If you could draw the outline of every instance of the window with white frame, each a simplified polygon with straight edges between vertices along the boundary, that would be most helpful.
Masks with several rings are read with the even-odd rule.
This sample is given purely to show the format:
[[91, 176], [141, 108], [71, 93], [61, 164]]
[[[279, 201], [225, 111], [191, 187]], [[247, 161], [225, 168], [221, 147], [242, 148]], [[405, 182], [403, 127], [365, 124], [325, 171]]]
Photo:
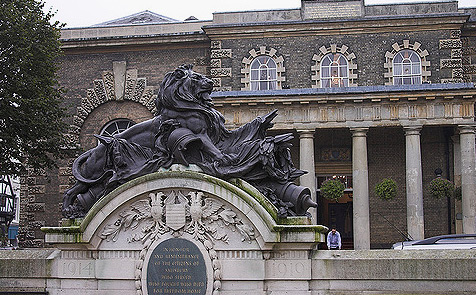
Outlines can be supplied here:
[[322, 88], [333, 87], [345, 87], [349, 86], [349, 73], [348, 62], [346, 58], [342, 54], [338, 53], [329, 53], [322, 58], [320, 65], [320, 74], [321, 86]]
[[272, 90], [277, 89], [277, 67], [276, 63], [273, 58], [267, 55], [260, 55], [253, 59], [250, 66], [250, 80], [251, 90]]
[[102, 135], [109, 136], [113, 136], [119, 133], [124, 131], [135, 124], [134, 122], [128, 119], [118, 119], [111, 121], [104, 126], [100, 133]]
[[393, 70], [393, 85], [412, 84], [422, 84], [422, 74], [421, 59], [418, 53], [412, 50], [406, 49], [398, 52], [395, 55], [392, 62]]

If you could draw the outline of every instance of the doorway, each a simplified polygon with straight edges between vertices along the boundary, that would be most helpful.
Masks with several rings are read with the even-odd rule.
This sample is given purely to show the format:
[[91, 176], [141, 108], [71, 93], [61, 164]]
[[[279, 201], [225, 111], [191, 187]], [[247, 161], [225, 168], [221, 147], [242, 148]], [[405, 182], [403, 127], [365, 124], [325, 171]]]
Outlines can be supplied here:
[[[324, 176], [318, 176], [317, 179], [318, 219], [318, 224], [326, 225], [329, 229], [335, 227], [341, 235], [342, 241], [342, 249], [353, 249], [353, 213], [352, 190], [352, 176], [348, 175], [328, 175]], [[320, 185], [326, 180], [331, 178], [340, 180], [345, 186], [344, 196], [337, 200], [330, 200], [323, 197], [320, 193]]]

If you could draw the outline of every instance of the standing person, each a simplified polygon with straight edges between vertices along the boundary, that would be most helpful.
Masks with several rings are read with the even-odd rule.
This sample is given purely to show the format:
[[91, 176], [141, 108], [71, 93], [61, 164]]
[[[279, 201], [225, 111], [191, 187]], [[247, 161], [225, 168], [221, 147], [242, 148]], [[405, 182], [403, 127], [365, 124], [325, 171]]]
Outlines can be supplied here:
[[336, 229], [334, 226], [329, 233], [327, 237], [327, 246], [329, 250], [340, 250], [341, 248], [341, 238], [340, 234]]

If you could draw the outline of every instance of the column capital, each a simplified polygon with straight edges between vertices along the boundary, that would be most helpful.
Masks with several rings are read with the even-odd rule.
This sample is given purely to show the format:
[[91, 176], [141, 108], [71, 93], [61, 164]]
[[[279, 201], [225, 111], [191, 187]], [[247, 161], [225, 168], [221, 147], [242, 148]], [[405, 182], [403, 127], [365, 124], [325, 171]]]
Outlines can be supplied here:
[[405, 130], [405, 135], [420, 135], [420, 131], [422, 130], [423, 126], [421, 125], [413, 125], [409, 126], [403, 126], [404, 132]]
[[315, 130], [297, 130], [298, 134], [299, 134], [299, 138], [314, 138]]
[[369, 129], [368, 127], [351, 127], [350, 130], [352, 134], [353, 137], [366, 137]]
[[475, 134], [476, 130], [474, 125], [459, 125], [458, 128], [459, 134]]

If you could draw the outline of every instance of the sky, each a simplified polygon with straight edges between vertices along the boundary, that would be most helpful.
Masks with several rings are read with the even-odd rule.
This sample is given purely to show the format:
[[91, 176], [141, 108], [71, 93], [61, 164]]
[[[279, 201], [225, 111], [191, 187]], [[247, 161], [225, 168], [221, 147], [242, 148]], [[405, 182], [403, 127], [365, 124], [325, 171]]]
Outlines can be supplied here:
[[[300, 8], [301, 0], [217, 0], [124, 0], [43, 0], [45, 3], [44, 11], [51, 9], [56, 13], [54, 19], [66, 24], [66, 28], [77, 27], [85, 27], [126, 16], [142, 11], [147, 10], [182, 21], [190, 16], [194, 16], [200, 20], [211, 20], [213, 12], [241, 11], [250, 10], [273, 9]], [[435, 2], [435, 0], [365, 0], [366, 5], [397, 3], [426, 2]], [[476, 0], [458, 0], [459, 7], [476, 7]]]

